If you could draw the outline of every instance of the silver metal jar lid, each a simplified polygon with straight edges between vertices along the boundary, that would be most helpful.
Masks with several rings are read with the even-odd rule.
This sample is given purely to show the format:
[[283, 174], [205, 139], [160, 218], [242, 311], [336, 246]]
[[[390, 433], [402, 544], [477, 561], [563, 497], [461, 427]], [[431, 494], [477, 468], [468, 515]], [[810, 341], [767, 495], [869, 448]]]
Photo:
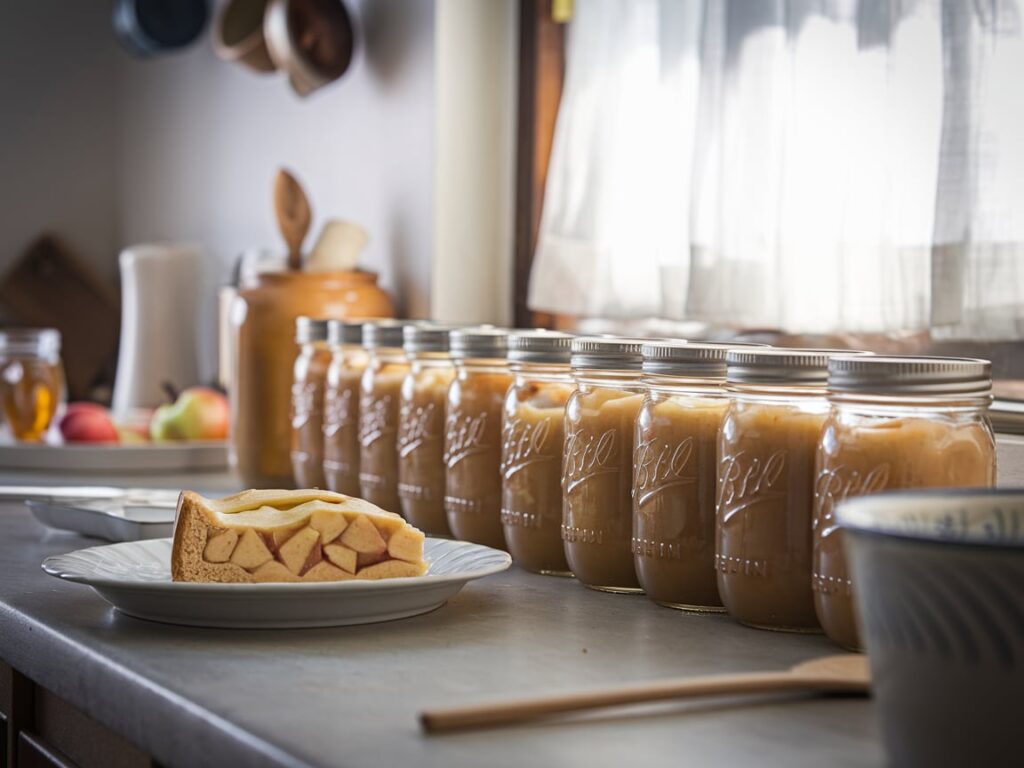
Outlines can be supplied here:
[[571, 344], [571, 364], [574, 369], [640, 370], [643, 362], [642, 346], [655, 340], [642, 338], [606, 336], [575, 337]]
[[49, 328], [0, 328], [0, 356], [9, 355], [35, 357], [51, 357], [59, 354], [61, 347], [61, 334], [57, 329]]
[[571, 354], [571, 343], [575, 337], [571, 334], [555, 331], [538, 329], [511, 332], [508, 337], [508, 358], [510, 362], [517, 362], [559, 365], [569, 363]]
[[310, 343], [327, 340], [328, 326], [328, 320], [312, 318], [305, 316], [299, 316], [295, 322], [295, 341], [300, 344]]
[[984, 395], [991, 391], [991, 363], [984, 359], [923, 356], [841, 356], [830, 359], [828, 365], [828, 387], [830, 392], [884, 395]]
[[380, 319], [364, 323], [362, 328], [363, 336], [363, 346], [368, 349], [383, 348], [402, 348], [404, 343], [403, 334], [403, 328], [415, 322], [389, 319]]
[[507, 342], [509, 330], [492, 326], [474, 326], [455, 329], [449, 333], [449, 348], [451, 356], [456, 358], [505, 359], [507, 354]]
[[704, 378], [726, 378], [726, 356], [730, 349], [756, 348], [767, 349], [768, 345], [756, 343], [702, 342], [689, 342], [673, 340], [645, 343], [642, 348], [643, 361], [642, 368], [643, 372], [648, 374]]
[[824, 386], [828, 378], [828, 361], [836, 355], [858, 356], [868, 354], [854, 350], [770, 348], [755, 348], [747, 349], [735, 348], [729, 351], [726, 356], [727, 372], [727, 382], [740, 384], [814, 386]]
[[363, 342], [363, 329], [364, 321], [351, 321], [329, 320], [327, 323], [327, 340], [332, 345], [357, 345], [361, 346]]
[[449, 340], [450, 332], [459, 328], [460, 326], [424, 323], [405, 325], [403, 332], [403, 343], [404, 351], [409, 354], [432, 353], [443, 353], [449, 351]]

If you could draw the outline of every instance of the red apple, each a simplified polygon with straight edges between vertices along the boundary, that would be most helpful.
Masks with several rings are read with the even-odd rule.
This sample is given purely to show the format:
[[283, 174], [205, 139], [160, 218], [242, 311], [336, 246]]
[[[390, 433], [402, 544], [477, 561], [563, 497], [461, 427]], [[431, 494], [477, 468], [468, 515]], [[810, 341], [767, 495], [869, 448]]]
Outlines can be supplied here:
[[76, 402], [68, 405], [59, 425], [64, 441], [70, 443], [115, 443], [120, 442], [118, 432], [106, 409], [96, 404], [87, 402]]
[[157, 408], [150, 423], [150, 436], [155, 441], [182, 440], [223, 440], [227, 438], [228, 432], [229, 409], [227, 398], [216, 390], [205, 387], [192, 387], [181, 392], [175, 402], [163, 405]]

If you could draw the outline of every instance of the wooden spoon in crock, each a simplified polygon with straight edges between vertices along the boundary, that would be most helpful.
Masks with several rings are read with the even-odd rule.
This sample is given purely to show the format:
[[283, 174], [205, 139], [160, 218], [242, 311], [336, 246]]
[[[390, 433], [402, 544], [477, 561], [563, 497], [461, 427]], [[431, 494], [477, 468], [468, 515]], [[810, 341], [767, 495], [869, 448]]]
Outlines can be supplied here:
[[311, 222], [311, 208], [307, 198], [299, 182], [286, 170], [280, 169], [275, 180], [274, 197], [274, 207], [280, 231], [288, 247], [288, 266], [290, 270], [302, 270], [302, 244], [309, 230]]

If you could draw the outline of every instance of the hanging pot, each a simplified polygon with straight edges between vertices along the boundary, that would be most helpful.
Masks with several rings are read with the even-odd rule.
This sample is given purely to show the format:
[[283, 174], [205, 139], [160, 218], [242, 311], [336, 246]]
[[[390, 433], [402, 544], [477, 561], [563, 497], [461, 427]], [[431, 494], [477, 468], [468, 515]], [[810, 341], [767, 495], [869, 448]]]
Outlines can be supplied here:
[[207, 0], [114, 0], [112, 21], [116, 37], [128, 52], [139, 57], [150, 57], [186, 47], [199, 37], [206, 25], [209, 13]]
[[262, 73], [271, 72], [276, 69], [267, 47], [263, 31], [267, 0], [228, 0], [216, 18], [213, 34], [213, 47], [218, 57], [226, 61], [238, 63], [251, 70]]
[[270, 55], [278, 68], [288, 73], [293, 88], [300, 96], [305, 96], [342, 76], [350, 64], [354, 46], [354, 33], [349, 15], [341, 0], [269, 0], [264, 20], [264, 35]]

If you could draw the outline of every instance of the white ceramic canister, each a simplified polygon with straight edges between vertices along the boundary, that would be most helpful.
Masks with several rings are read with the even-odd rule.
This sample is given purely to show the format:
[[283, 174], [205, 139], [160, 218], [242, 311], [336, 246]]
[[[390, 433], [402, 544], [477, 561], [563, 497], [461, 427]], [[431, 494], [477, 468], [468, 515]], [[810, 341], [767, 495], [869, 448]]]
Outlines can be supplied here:
[[202, 285], [202, 253], [197, 245], [177, 243], [154, 243], [130, 246], [122, 251], [119, 258], [122, 286], [122, 317], [118, 363], [113, 396], [112, 409], [115, 419], [128, 419], [136, 409], [155, 407], [167, 401], [166, 383], [180, 390], [200, 382], [197, 336]]

